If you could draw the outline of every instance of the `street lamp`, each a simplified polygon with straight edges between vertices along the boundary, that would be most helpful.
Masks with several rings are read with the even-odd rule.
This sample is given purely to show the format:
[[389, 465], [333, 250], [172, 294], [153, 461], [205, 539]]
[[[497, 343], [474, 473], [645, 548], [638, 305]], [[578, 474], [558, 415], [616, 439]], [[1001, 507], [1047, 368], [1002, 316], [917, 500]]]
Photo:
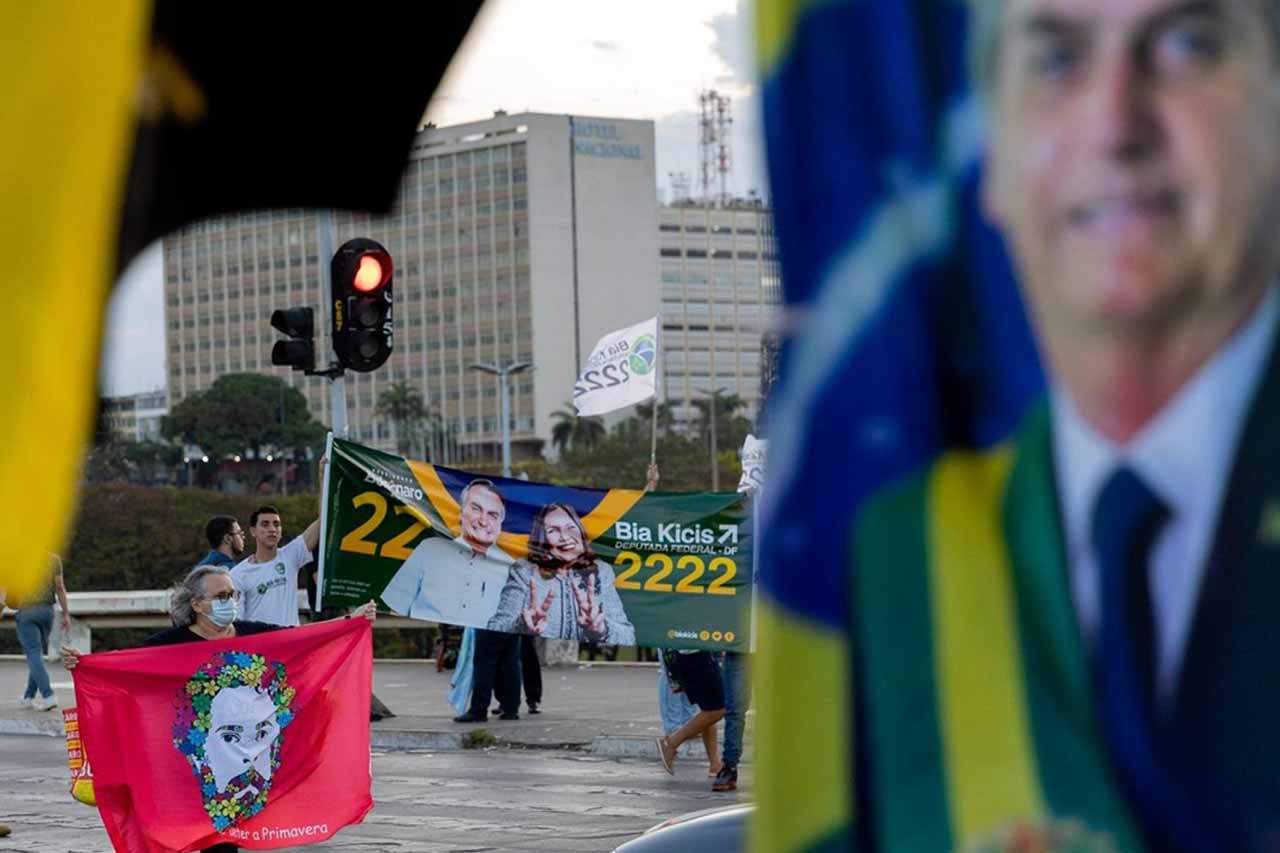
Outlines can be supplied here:
[[509, 401], [509, 377], [533, 367], [532, 362], [513, 362], [501, 367], [486, 363], [472, 363], [469, 368], [498, 376], [500, 393], [500, 428], [502, 455], [502, 475], [507, 478], [511, 477]]
[[718, 441], [716, 419], [719, 399], [721, 394], [727, 392], [724, 388], [718, 387], [711, 391], [696, 390], [696, 392], [709, 398], [708, 402], [710, 435], [710, 447], [712, 483], [712, 492], [719, 492]]

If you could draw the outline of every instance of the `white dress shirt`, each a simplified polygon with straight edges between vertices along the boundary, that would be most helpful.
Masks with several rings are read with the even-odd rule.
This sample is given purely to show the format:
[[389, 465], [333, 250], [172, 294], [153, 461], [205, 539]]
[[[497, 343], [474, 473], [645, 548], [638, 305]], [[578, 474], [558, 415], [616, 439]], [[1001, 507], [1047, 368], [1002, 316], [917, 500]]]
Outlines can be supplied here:
[[1156, 689], [1161, 702], [1172, 701], [1227, 483], [1244, 422], [1270, 353], [1280, 306], [1280, 296], [1273, 286], [1252, 318], [1219, 350], [1138, 434], [1121, 447], [1098, 434], [1082, 417], [1065, 388], [1055, 385], [1051, 392], [1052, 430], [1055, 469], [1073, 599], [1084, 638], [1092, 645], [1100, 625], [1100, 577], [1090, 529], [1093, 507], [1104, 483], [1121, 464], [1130, 467], [1170, 509], [1170, 517], [1153, 544], [1148, 571], [1155, 629]]
[[490, 545], [485, 553], [479, 553], [462, 537], [450, 540], [439, 537], [429, 537], [419, 544], [393, 577], [380, 596], [392, 611], [413, 618], [483, 628], [497, 608], [503, 587], [507, 580], [512, 558], [495, 545]]

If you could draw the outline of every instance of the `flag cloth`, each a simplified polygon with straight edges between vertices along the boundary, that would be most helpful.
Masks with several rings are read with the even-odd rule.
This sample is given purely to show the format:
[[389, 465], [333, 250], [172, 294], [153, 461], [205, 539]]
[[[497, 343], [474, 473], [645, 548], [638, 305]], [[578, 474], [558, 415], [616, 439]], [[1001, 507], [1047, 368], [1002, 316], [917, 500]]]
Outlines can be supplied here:
[[854, 747], [851, 579], [859, 570], [849, 559], [820, 559], [817, 543], [847, 538], [853, 518], [868, 497], [951, 447], [989, 447], [1008, 435], [1044, 385], [1038, 357], [1000, 238], [979, 216], [978, 191], [983, 139], [982, 112], [965, 73], [969, 4], [870, 0], [761, 0], [756, 7], [756, 44], [770, 176], [787, 314], [796, 330], [783, 344], [768, 413], [769, 478], [761, 497], [759, 656], [755, 670], [759, 703], [756, 847], [768, 851], [854, 847], [857, 756]]
[[322, 841], [349, 824], [359, 823], [372, 807], [368, 716], [372, 673], [371, 623], [364, 619], [351, 619], [268, 632], [247, 637], [87, 655], [73, 671], [83, 746], [93, 765], [96, 803], [115, 850], [137, 853], [196, 850], [226, 841], [249, 849], [268, 849]]
[[655, 317], [640, 323], [605, 335], [595, 345], [574, 386], [574, 403], [580, 416], [600, 415], [653, 398], [658, 394], [658, 321]]

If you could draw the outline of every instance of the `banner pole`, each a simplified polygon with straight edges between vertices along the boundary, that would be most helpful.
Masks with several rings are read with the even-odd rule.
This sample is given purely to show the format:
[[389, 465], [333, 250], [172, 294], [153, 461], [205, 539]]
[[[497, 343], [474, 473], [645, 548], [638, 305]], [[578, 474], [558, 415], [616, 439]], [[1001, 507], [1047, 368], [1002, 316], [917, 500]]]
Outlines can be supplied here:
[[657, 358], [655, 366], [655, 383], [651, 424], [651, 453], [650, 464], [656, 465], [657, 422], [658, 408], [661, 402], [661, 380], [663, 356], [661, 335], [662, 323], [660, 312], [656, 317], [655, 330], [656, 350]]
[[324, 458], [328, 460], [323, 467], [320, 501], [320, 533], [317, 557], [316, 588], [316, 604], [323, 610], [325, 567], [325, 549], [327, 538], [330, 472], [333, 465], [332, 450], [334, 433], [330, 430], [326, 436]]

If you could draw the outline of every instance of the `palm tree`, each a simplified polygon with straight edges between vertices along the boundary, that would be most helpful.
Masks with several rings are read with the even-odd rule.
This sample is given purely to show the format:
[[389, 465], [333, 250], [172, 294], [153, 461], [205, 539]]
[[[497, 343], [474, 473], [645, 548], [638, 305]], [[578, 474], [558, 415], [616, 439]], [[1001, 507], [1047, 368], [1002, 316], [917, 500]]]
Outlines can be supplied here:
[[560, 453], [569, 448], [589, 448], [594, 446], [607, 434], [603, 422], [597, 417], [580, 417], [571, 402], [566, 402], [565, 407], [552, 413], [555, 423], [552, 430], [552, 444]]
[[711, 403], [713, 399], [716, 404], [714, 418], [716, 425], [717, 444], [722, 448], [734, 446], [737, 441], [736, 433], [740, 431], [742, 425], [738, 422], [747, 420], [735, 414], [747, 404], [736, 394], [717, 394], [712, 397], [691, 400], [692, 405], [698, 410], [696, 430], [703, 443], [710, 442], [711, 422]]
[[[657, 407], [657, 430], [660, 435], [665, 435], [674, 425], [673, 406], [668, 402], [658, 402]], [[637, 421], [644, 425], [647, 430], [654, 415], [654, 405], [651, 401], [647, 403], [639, 403], [635, 405], [634, 416]]]
[[390, 384], [379, 396], [375, 411], [377, 415], [387, 418], [392, 422], [396, 437], [397, 452], [404, 457], [411, 454], [419, 433], [428, 416], [428, 412], [423, 393], [402, 380]]

